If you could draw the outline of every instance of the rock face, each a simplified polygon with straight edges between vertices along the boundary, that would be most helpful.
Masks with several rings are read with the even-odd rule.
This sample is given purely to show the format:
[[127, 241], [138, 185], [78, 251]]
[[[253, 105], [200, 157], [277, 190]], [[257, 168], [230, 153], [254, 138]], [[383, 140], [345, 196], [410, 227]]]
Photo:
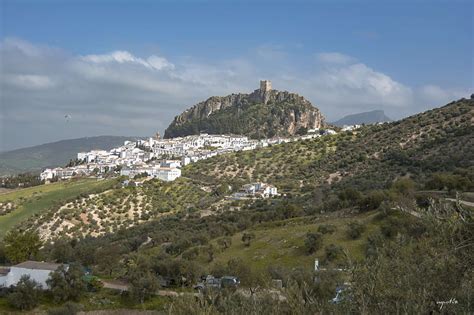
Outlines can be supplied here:
[[324, 119], [319, 110], [303, 97], [291, 92], [272, 90], [270, 81], [261, 81], [261, 87], [250, 94], [233, 94], [222, 97], [213, 96], [203, 102], [199, 103], [176, 117], [166, 130], [164, 137], [168, 138], [202, 133], [217, 134], [239, 134], [246, 135], [252, 138], [263, 138], [277, 136], [288, 136], [303, 132], [307, 129], [321, 128], [324, 124]]

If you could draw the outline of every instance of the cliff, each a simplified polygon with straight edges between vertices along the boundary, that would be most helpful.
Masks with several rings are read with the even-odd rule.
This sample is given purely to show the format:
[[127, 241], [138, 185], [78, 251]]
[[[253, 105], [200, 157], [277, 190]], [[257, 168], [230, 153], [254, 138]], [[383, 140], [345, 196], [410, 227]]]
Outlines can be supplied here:
[[165, 131], [164, 137], [168, 138], [202, 133], [219, 134], [239, 134], [246, 135], [252, 138], [266, 138], [276, 136], [288, 136], [303, 132], [309, 129], [321, 128], [324, 124], [324, 119], [319, 110], [303, 97], [297, 94], [284, 91], [271, 90], [269, 81], [261, 81], [267, 84], [249, 94], [233, 94], [223, 97], [213, 96], [203, 102], [199, 103], [175, 117], [173, 121]]

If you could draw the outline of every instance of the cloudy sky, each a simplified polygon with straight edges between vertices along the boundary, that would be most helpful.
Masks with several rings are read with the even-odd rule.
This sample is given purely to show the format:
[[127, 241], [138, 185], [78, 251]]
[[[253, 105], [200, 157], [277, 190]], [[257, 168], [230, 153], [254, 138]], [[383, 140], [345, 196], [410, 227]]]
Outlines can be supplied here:
[[0, 0], [0, 151], [63, 139], [99, 135], [121, 135], [146, 136], [165, 129], [173, 117], [192, 105], [210, 96], [252, 91], [257, 88], [259, 79], [270, 79], [275, 88], [299, 93], [309, 99], [331, 121], [347, 114], [376, 109], [384, 109], [389, 117], [399, 118], [444, 104], [459, 97], [468, 97], [473, 91], [473, 6], [470, 1], [382, 1], [145, 1], [16, 1]]

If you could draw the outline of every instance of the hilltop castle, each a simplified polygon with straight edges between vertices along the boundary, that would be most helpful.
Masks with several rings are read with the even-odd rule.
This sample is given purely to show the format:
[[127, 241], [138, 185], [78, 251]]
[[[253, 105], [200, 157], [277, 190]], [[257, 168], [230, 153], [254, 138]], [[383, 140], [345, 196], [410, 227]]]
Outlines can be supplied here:
[[271, 81], [267, 80], [261, 80], [260, 83], [260, 95], [262, 99], [265, 104], [267, 103], [269, 99], [269, 95], [272, 89]]
[[272, 86], [271, 81], [267, 80], [261, 80], [260, 83], [260, 90], [265, 93], [270, 91], [272, 90]]

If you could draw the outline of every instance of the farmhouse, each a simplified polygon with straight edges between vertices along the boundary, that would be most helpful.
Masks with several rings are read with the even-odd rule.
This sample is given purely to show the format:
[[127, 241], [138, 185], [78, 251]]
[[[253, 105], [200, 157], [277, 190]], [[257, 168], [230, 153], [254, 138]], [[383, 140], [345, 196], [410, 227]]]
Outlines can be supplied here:
[[47, 288], [46, 280], [49, 278], [50, 274], [59, 268], [61, 264], [43, 262], [31, 261], [26, 261], [19, 264], [9, 267], [0, 267], [0, 287], [6, 287], [15, 286], [19, 281], [22, 276], [28, 275], [30, 279], [35, 281], [41, 285], [43, 289]]
[[259, 182], [243, 185], [241, 189], [237, 192], [233, 194], [233, 197], [237, 199], [244, 198], [251, 198], [253, 197], [266, 198], [279, 195], [275, 186], [265, 183]]

